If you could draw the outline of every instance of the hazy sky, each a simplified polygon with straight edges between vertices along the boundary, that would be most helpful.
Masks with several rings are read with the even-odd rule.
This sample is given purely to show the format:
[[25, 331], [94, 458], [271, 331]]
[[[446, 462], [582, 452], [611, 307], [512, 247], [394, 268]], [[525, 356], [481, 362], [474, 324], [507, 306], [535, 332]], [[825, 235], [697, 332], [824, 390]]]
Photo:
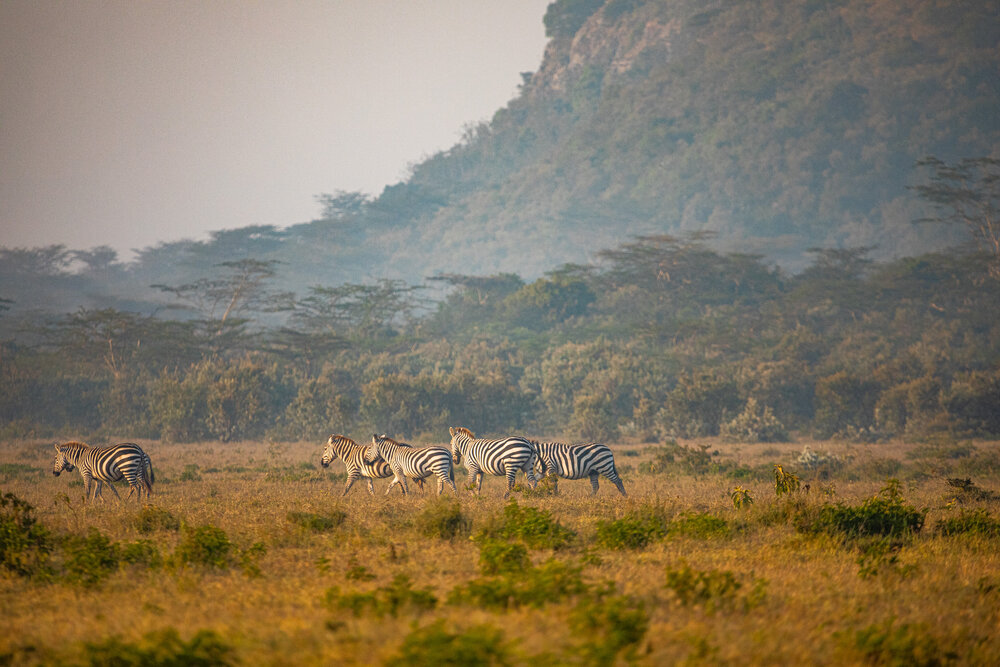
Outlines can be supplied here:
[[542, 19], [550, 0], [107, 0], [0, 0], [0, 246], [15, 247], [63, 243], [74, 250], [109, 244], [129, 260], [131, 249], [184, 238], [205, 239], [208, 231], [260, 224], [286, 225], [309, 221], [319, 215], [316, 194], [358, 189], [373, 194], [407, 177], [408, 166], [459, 141], [464, 125], [486, 119], [515, 96], [521, 73], [539, 68], [545, 43]]

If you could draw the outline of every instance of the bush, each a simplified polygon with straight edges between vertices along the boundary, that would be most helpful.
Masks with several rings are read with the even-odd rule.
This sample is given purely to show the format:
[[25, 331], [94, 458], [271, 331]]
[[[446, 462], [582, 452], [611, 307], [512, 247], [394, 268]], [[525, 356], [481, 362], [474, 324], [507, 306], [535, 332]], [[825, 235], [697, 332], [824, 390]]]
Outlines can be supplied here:
[[437, 498], [428, 504], [417, 516], [415, 521], [417, 529], [423, 536], [449, 540], [461, 536], [468, 535], [471, 531], [473, 521], [462, 512], [461, 504], [457, 499]]
[[705, 513], [684, 513], [670, 522], [667, 528], [668, 534], [672, 536], [681, 536], [701, 538], [722, 537], [729, 535], [732, 529], [726, 520], [717, 516]]
[[5, 493], [0, 498], [0, 567], [19, 576], [36, 576], [50, 572], [49, 559], [52, 548], [52, 540], [48, 530], [39, 523], [33, 515], [33, 506], [11, 493]]
[[797, 522], [797, 527], [804, 532], [822, 532], [854, 538], [859, 537], [879, 536], [896, 537], [910, 535], [920, 531], [925, 521], [925, 513], [905, 504], [900, 496], [897, 480], [889, 480], [887, 486], [875, 496], [867, 500], [859, 506], [853, 506], [842, 504], [822, 506], [813, 518], [802, 514]]
[[134, 666], [138, 667], [157, 666], [165, 667], [174, 666], [178, 667], [185, 666], [209, 667], [232, 664], [236, 662], [231, 658], [232, 648], [221, 640], [215, 632], [208, 630], [199, 631], [186, 643], [174, 628], [147, 633], [140, 642], [125, 642], [115, 636], [100, 642], [85, 643], [85, 652], [89, 664], [122, 667]]
[[218, 568], [225, 568], [230, 565], [233, 546], [224, 531], [212, 525], [204, 525], [194, 528], [185, 528], [184, 534], [174, 553], [175, 562], [179, 565], [197, 565]]
[[181, 521], [168, 511], [159, 507], [152, 505], [145, 505], [137, 514], [134, 520], [134, 525], [138, 531], [143, 534], [148, 534], [160, 530], [167, 530], [176, 531], [180, 529]]
[[630, 597], [617, 595], [609, 596], [598, 595], [578, 603], [571, 615], [571, 625], [575, 633], [585, 638], [579, 649], [586, 664], [603, 665], [613, 665], [624, 650], [623, 660], [630, 665], [635, 659], [635, 649], [645, 636], [649, 625], [649, 618], [641, 602]]
[[480, 547], [480, 557], [479, 561], [481, 574], [490, 575], [504, 573], [515, 573], [529, 568], [531, 564], [528, 555], [527, 549], [522, 543], [512, 543], [496, 541], [484, 541]]
[[500, 610], [525, 606], [540, 607], [547, 603], [554, 603], [567, 598], [585, 593], [588, 589], [581, 576], [581, 569], [553, 559], [535, 567], [527, 566], [522, 570], [503, 574], [499, 576], [476, 578], [452, 590], [447, 601], [452, 604], [471, 604], [489, 609]]
[[701, 571], [695, 570], [682, 561], [679, 567], [668, 569], [666, 573], [666, 587], [673, 591], [683, 606], [703, 605], [706, 611], [710, 613], [722, 609], [732, 609], [739, 605], [745, 610], [757, 605], [762, 601], [766, 582], [760, 579], [754, 579], [749, 593], [740, 595], [743, 584], [730, 570], [715, 570]]
[[69, 536], [63, 542], [64, 564], [67, 579], [91, 587], [118, 569], [121, 558], [121, 551], [119, 546], [92, 527], [87, 537]]
[[747, 401], [743, 411], [731, 421], [721, 424], [720, 435], [729, 440], [740, 442], [756, 443], [763, 442], [784, 442], [788, 440], [788, 433], [784, 426], [774, 415], [770, 407], [761, 405], [751, 396]]
[[437, 605], [437, 599], [429, 589], [414, 589], [408, 575], [398, 574], [388, 586], [380, 587], [370, 592], [354, 592], [342, 593], [335, 587], [327, 590], [326, 599], [328, 606], [339, 609], [349, 610], [357, 617], [368, 611], [381, 618], [387, 614], [395, 618], [402, 611], [407, 609], [417, 613], [432, 609]]
[[500, 667], [511, 664], [508, 647], [503, 637], [503, 632], [488, 625], [476, 625], [462, 632], [451, 633], [445, 629], [445, 621], [441, 619], [430, 625], [423, 628], [414, 628], [404, 639], [398, 653], [385, 663], [390, 667], [409, 667], [413, 665], [439, 665], [461, 667], [468, 665], [485, 665], [493, 667]]
[[981, 507], [968, 512], [962, 510], [958, 516], [939, 520], [935, 527], [935, 532], [941, 535], [950, 536], [968, 534], [990, 538], [1000, 537], [1000, 520], [993, 518]]
[[288, 513], [286, 517], [288, 521], [306, 530], [316, 533], [328, 532], [340, 526], [347, 519], [347, 514], [341, 510], [333, 510], [323, 514], [293, 511]]
[[476, 539], [492, 538], [496, 537], [508, 540], [521, 540], [531, 549], [560, 549], [569, 545], [576, 538], [576, 533], [552, 518], [549, 512], [528, 506], [520, 507], [515, 500], [511, 500], [504, 508], [501, 518], [493, 517], [491, 524], [478, 534]]
[[855, 632], [853, 636], [853, 645], [865, 658], [870, 664], [885, 665], [901, 665], [929, 667], [944, 664], [957, 656], [942, 652], [934, 638], [929, 634], [926, 626], [913, 624], [904, 624], [894, 627], [893, 619], [881, 624], [874, 624]]
[[726, 467], [714, 460], [707, 445], [702, 445], [695, 447], [689, 447], [678, 444], [674, 441], [669, 441], [653, 450], [653, 459], [640, 465], [638, 471], [653, 474], [669, 473], [694, 475], [698, 476], [716, 472], [722, 472]]
[[655, 512], [648, 511], [641, 514], [629, 516], [614, 520], [600, 520], [597, 525], [596, 540], [599, 546], [611, 549], [639, 549], [664, 536], [667, 531], [666, 522]]

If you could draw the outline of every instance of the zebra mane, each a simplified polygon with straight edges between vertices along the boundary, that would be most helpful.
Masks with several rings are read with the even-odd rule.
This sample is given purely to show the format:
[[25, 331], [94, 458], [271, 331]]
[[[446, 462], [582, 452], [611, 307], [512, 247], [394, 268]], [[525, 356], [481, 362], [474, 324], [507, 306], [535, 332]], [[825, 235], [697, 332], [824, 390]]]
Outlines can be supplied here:
[[463, 427], [454, 427], [455, 434], [463, 434], [471, 439], [475, 439], [475, 436], [470, 429]]
[[353, 447], [358, 447], [357, 443], [349, 438], [345, 436], [336, 434], [330, 436], [328, 443], [332, 445], [337, 445]]
[[56, 448], [61, 451], [70, 450], [80, 450], [80, 451], [91, 448], [86, 443], [75, 441], [70, 441], [59, 445], [61, 444], [56, 444]]

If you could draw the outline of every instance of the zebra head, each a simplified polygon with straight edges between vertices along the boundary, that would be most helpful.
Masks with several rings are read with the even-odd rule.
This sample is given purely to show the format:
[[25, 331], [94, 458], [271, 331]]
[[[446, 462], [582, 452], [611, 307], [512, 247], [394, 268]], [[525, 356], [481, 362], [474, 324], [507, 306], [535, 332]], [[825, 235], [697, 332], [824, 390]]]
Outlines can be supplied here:
[[331, 435], [328, 440], [321, 459], [321, 465], [325, 468], [330, 466], [332, 462], [337, 458], [337, 454], [334, 448], [334, 441], [341, 436]]
[[53, 468], [53, 475], [58, 476], [64, 470], [71, 472], [74, 470], [74, 466], [66, 457], [63, 451], [59, 446], [57, 442], [54, 445], [56, 452]]
[[382, 440], [386, 435], [373, 434], [371, 444], [365, 451], [364, 458], [367, 463], [374, 463], [381, 458], [380, 449], [380, 444]]
[[469, 441], [474, 438], [472, 432], [465, 428], [461, 427], [450, 427], [449, 430], [451, 437], [451, 443], [453, 463], [456, 465], [460, 464], [465, 448], [467, 448]]

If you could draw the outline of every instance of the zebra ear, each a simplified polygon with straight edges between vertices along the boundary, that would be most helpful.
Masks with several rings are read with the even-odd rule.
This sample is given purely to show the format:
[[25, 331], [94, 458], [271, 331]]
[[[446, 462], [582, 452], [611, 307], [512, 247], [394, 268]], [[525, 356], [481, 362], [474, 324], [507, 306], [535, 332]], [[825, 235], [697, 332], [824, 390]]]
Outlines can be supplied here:
[[454, 427], [449, 427], [449, 432], [452, 437], [455, 435], [455, 431]]
[[58, 453], [60, 450], [59, 445], [58, 443], [54, 443], [54, 448]]

